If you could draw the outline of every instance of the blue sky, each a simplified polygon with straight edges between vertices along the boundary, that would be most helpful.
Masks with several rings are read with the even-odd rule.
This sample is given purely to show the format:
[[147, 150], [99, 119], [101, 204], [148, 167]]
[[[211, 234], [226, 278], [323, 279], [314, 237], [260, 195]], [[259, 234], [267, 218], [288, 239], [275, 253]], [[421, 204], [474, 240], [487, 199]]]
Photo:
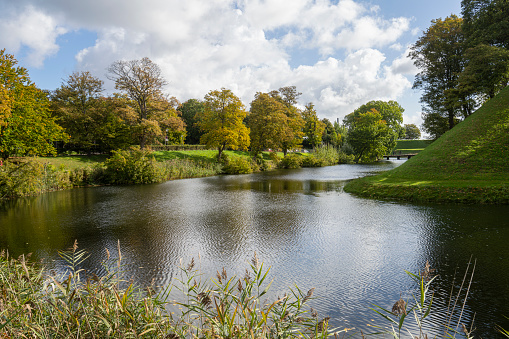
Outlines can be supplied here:
[[15, 55], [21, 65], [27, 68], [32, 79], [40, 88], [54, 90], [74, 71], [88, 71], [105, 81], [106, 94], [114, 91], [113, 85], [106, 77], [106, 69], [114, 60], [148, 57], [159, 65], [168, 83], [164, 91], [182, 101], [192, 98], [203, 98], [208, 91], [225, 87], [233, 90], [248, 107], [256, 92], [266, 92], [284, 86], [295, 85], [302, 94], [299, 103], [313, 102], [320, 117], [332, 120], [340, 119], [369, 100], [396, 100], [405, 108], [404, 123], [421, 124], [419, 92], [411, 89], [416, 69], [407, 57], [408, 49], [430, 24], [430, 20], [460, 13], [460, 0], [395, 1], [319, 0], [150, 0], [139, 1], [111, 0], [0, 0], [0, 47]]

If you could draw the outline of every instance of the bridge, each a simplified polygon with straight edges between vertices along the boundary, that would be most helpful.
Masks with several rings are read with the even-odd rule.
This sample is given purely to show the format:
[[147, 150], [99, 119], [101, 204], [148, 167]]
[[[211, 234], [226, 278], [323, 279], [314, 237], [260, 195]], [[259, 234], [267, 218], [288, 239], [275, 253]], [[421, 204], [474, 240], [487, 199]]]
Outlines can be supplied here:
[[384, 155], [383, 158], [387, 159], [385, 160], [390, 160], [390, 158], [397, 158], [395, 159], [399, 160], [403, 158], [409, 159], [413, 156], [417, 155], [417, 153], [412, 153], [408, 154], [398, 154]]

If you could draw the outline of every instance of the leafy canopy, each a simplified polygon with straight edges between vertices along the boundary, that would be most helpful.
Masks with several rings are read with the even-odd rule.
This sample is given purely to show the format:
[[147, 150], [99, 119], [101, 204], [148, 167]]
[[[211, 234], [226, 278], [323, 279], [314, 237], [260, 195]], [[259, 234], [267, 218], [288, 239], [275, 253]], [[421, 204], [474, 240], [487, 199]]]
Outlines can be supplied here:
[[53, 146], [53, 141], [64, 140], [68, 138], [63, 129], [56, 122], [49, 109], [49, 101], [46, 93], [36, 87], [30, 80], [27, 69], [17, 66], [17, 61], [13, 55], [7, 54], [4, 50], [0, 50], [0, 157], [7, 158], [11, 155], [26, 155], [55, 154], [56, 150]]
[[205, 108], [199, 124], [204, 133], [201, 138], [201, 142], [210, 147], [216, 147], [218, 150], [218, 160], [220, 160], [223, 152], [227, 147], [234, 149], [241, 149], [246, 150], [250, 143], [249, 129], [242, 123], [247, 114], [244, 106], [239, 98], [233, 94], [231, 90], [223, 88], [220, 90], [214, 90], [209, 92], [205, 97]]
[[369, 111], [364, 113], [359, 113], [350, 126], [347, 137], [347, 141], [353, 149], [355, 157], [355, 162], [371, 162], [379, 159], [387, 152], [395, 146], [395, 133], [386, 123], [382, 118], [382, 115], [373, 108]]

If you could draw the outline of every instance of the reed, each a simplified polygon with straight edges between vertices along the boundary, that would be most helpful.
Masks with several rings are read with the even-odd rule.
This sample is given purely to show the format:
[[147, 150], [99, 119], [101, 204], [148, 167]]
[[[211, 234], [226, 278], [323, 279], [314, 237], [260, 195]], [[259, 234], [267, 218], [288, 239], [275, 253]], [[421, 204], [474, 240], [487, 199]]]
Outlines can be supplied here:
[[[395, 303], [390, 311], [380, 306], [376, 305], [371, 309], [389, 324], [388, 325], [374, 326], [377, 330], [371, 335], [388, 335], [397, 339], [409, 336], [418, 339], [426, 339], [429, 337], [454, 338], [458, 335], [467, 338], [473, 338], [474, 327], [473, 329], [474, 318], [472, 319], [470, 329], [462, 322], [464, 310], [469, 293], [475, 270], [476, 262], [470, 259], [460, 284], [459, 288], [455, 289], [456, 284], [453, 282], [445, 315], [438, 316], [442, 321], [439, 329], [434, 329], [425, 323], [432, 317], [435, 310], [433, 306], [434, 295], [432, 284], [438, 275], [433, 275], [434, 271], [427, 261], [423, 270], [416, 274], [406, 271], [410, 278], [415, 282], [417, 287], [415, 293], [406, 301], [400, 297]], [[432, 329], [435, 333], [433, 336], [429, 333]]]
[[[1, 252], [0, 260], [0, 338], [212, 338], [324, 338], [333, 335], [328, 326], [328, 318], [320, 319], [306, 304], [312, 297], [314, 288], [305, 293], [296, 286], [283, 296], [267, 302], [266, 296], [270, 286], [267, 277], [270, 269], [266, 269], [254, 259], [243, 277], [229, 276], [224, 268], [213, 280], [203, 282], [194, 266], [194, 260], [186, 267], [181, 267], [180, 279], [174, 284], [157, 290], [153, 285], [143, 288], [126, 279], [122, 273], [122, 256], [119, 245], [116, 258], [110, 258], [109, 251], [103, 263], [106, 272], [101, 278], [94, 274], [87, 274], [81, 267], [88, 256], [75, 242], [73, 247], [59, 254], [66, 263], [65, 269], [60, 274], [52, 274], [39, 265], [30, 262], [23, 256], [16, 259], [10, 258], [7, 252]], [[170, 302], [169, 295], [174, 285], [182, 291], [183, 300]], [[171, 302], [182, 306], [182, 314], [175, 316], [167, 310]]]

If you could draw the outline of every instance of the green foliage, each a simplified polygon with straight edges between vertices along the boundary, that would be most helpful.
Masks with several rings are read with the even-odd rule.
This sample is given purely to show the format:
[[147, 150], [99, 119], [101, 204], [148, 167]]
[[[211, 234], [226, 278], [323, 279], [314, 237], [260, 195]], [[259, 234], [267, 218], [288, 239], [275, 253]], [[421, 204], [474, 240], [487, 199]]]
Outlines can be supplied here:
[[494, 46], [480, 44], [472, 48], [466, 50], [465, 56], [467, 63], [458, 80], [459, 82], [460, 90], [471, 95], [477, 95], [492, 98], [509, 83], [509, 50]]
[[365, 113], [359, 113], [357, 117], [351, 123], [348, 133], [347, 142], [352, 147], [355, 157], [355, 162], [371, 162], [379, 159], [396, 145], [396, 136], [394, 131], [381, 118], [381, 114], [374, 109], [370, 111]]
[[46, 164], [33, 159], [23, 159], [16, 162], [8, 161], [4, 161], [0, 169], [0, 199], [5, 198], [21, 197], [40, 194], [44, 192], [64, 189], [72, 187], [72, 180], [68, 171], [61, 170], [50, 164]]
[[472, 115], [427, 147], [417, 155], [396, 168], [383, 174], [352, 181], [345, 186], [345, 191], [378, 198], [402, 199], [406, 201], [425, 201], [488, 204], [509, 204], [509, 124], [509, 86], [486, 103]]
[[318, 119], [316, 111], [312, 103], [308, 103], [305, 107], [305, 109], [302, 114], [304, 121], [304, 129], [303, 129], [306, 139], [307, 143], [313, 148], [318, 147], [322, 142], [322, 136], [324, 132], [326, 127], [324, 123]]
[[421, 133], [418, 127], [414, 124], [406, 124], [404, 125], [405, 133], [404, 139], [409, 139], [413, 140], [414, 139], [418, 139], [421, 137]]
[[287, 109], [283, 102], [266, 93], [257, 92], [255, 98], [251, 103], [250, 113], [247, 119], [247, 124], [250, 129], [251, 149], [255, 154], [264, 150], [271, 149], [276, 150], [282, 148], [281, 139], [281, 135], [288, 124], [288, 118], [285, 113]]
[[142, 150], [138, 147], [132, 147], [128, 150], [121, 150], [113, 151], [113, 155], [105, 161], [105, 178], [108, 183], [115, 184], [145, 184], [159, 182], [163, 180], [164, 176], [164, 172], [155, 159], [150, 150]]
[[[295, 86], [285, 86], [276, 91], [274, 90], [267, 94], [277, 102], [283, 105], [278, 105], [277, 110], [274, 110], [268, 107], [264, 107], [264, 114], [269, 116], [266, 122], [270, 121], [269, 125], [276, 127], [274, 131], [275, 139], [277, 147], [268, 147], [282, 150], [286, 157], [287, 151], [300, 147], [304, 133], [304, 122], [301, 111], [295, 106], [298, 98], [302, 93], [298, 93]], [[278, 112], [277, 116], [272, 114], [276, 112]], [[262, 101], [267, 101], [264, 97]]]
[[168, 137], [172, 143], [183, 143], [185, 136], [185, 131], [184, 124], [176, 109], [179, 105], [178, 101], [174, 98], [169, 98], [163, 94], [162, 89], [167, 82], [162, 76], [159, 66], [146, 57], [139, 60], [119, 60], [110, 65], [108, 69], [108, 79], [115, 81], [115, 88], [126, 94], [128, 102], [134, 113], [126, 117], [126, 122], [133, 127], [133, 131], [138, 138], [142, 149], [149, 143], [159, 139]]
[[404, 137], [404, 130], [401, 125], [403, 122], [403, 114], [404, 110], [398, 102], [392, 100], [387, 102], [379, 100], [377, 101], [371, 101], [363, 105], [356, 109], [353, 113], [349, 114], [345, 117], [343, 121], [346, 127], [351, 128], [355, 123], [357, 118], [363, 113], [369, 112], [374, 109], [381, 115], [381, 120], [385, 121], [385, 124], [391, 128], [394, 132], [396, 139]]
[[325, 125], [325, 128], [322, 135], [322, 143], [329, 146], [339, 147], [341, 143], [341, 135], [337, 133], [336, 129], [335, 128], [331, 122], [326, 118], [325, 118], [320, 121]]
[[56, 153], [53, 142], [60, 140], [66, 140], [68, 136], [64, 132], [57, 124], [49, 109], [49, 102], [46, 93], [37, 88], [30, 80], [27, 70], [22, 67], [16, 67], [17, 61], [14, 56], [6, 53], [5, 49], [0, 51], [0, 157], [6, 159], [12, 155], [34, 155]]
[[463, 27], [467, 40], [468, 46], [473, 46], [481, 44], [485, 44], [509, 49], [509, 36], [507, 32], [509, 31], [509, 18], [507, 14], [509, 11], [509, 3], [504, 0], [462, 0], [461, 3], [463, 22]]
[[303, 162], [305, 158], [301, 155], [294, 153], [289, 153], [279, 162], [278, 166], [281, 168], [290, 169], [294, 169], [302, 167]]
[[[430, 123], [426, 124], [428, 119], [438, 122], [441, 118], [445, 118], [447, 129], [453, 128], [456, 123], [456, 118], [470, 112], [471, 101], [464, 95], [458, 93], [458, 78], [463, 69], [463, 55], [465, 51], [464, 36], [462, 29], [462, 19], [454, 15], [443, 19], [432, 20], [432, 24], [411, 48], [410, 57], [414, 60], [414, 64], [420, 71], [416, 76], [414, 83], [414, 88], [422, 89], [421, 101], [424, 105], [423, 119], [426, 123], [422, 126], [428, 134], [438, 136], [442, 135], [443, 124]], [[435, 126], [441, 128], [436, 130]]]
[[247, 157], [239, 156], [229, 156], [226, 154], [224, 154], [222, 160], [223, 168], [223, 172], [227, 174], [247, 174], [253, 172], [251, 161]]
[[303, 158], [302, 163], [302, 167], [318, 167], [331, 166], [339, 163], [340, 156], [338, 151], [335, 147], [322, 145], [322, 146], [315, 148], [313, 153], [308, 156]]
[[132, 132], [130, 128], [120, 116], [125, 115], [125, 111], [128, 110], [126, 101], [119, 97], [102, 98], [101, 94], [103, 90], [103, 82], [88, 72], [75, 72], [57, 89], [53, 93], [51, 97], [51, 107], [58, 118], [58, 122], [71, 137], [62, 148], [66, 150], [89, 154], [93, 152], [99, 152], [103, 153], [129, 145], [133, 140], [130, 136]]
[[199, 100], [195, 99], [189, 99], [181, 105], [178, 109], [181, 113], [183, 119], [186, 125], [186, 144], [196, 145], [200, 143], [200, 139], [203, 134], [198, 125], [200, 118], [204, 111], [205, 107], [203, 102]]

